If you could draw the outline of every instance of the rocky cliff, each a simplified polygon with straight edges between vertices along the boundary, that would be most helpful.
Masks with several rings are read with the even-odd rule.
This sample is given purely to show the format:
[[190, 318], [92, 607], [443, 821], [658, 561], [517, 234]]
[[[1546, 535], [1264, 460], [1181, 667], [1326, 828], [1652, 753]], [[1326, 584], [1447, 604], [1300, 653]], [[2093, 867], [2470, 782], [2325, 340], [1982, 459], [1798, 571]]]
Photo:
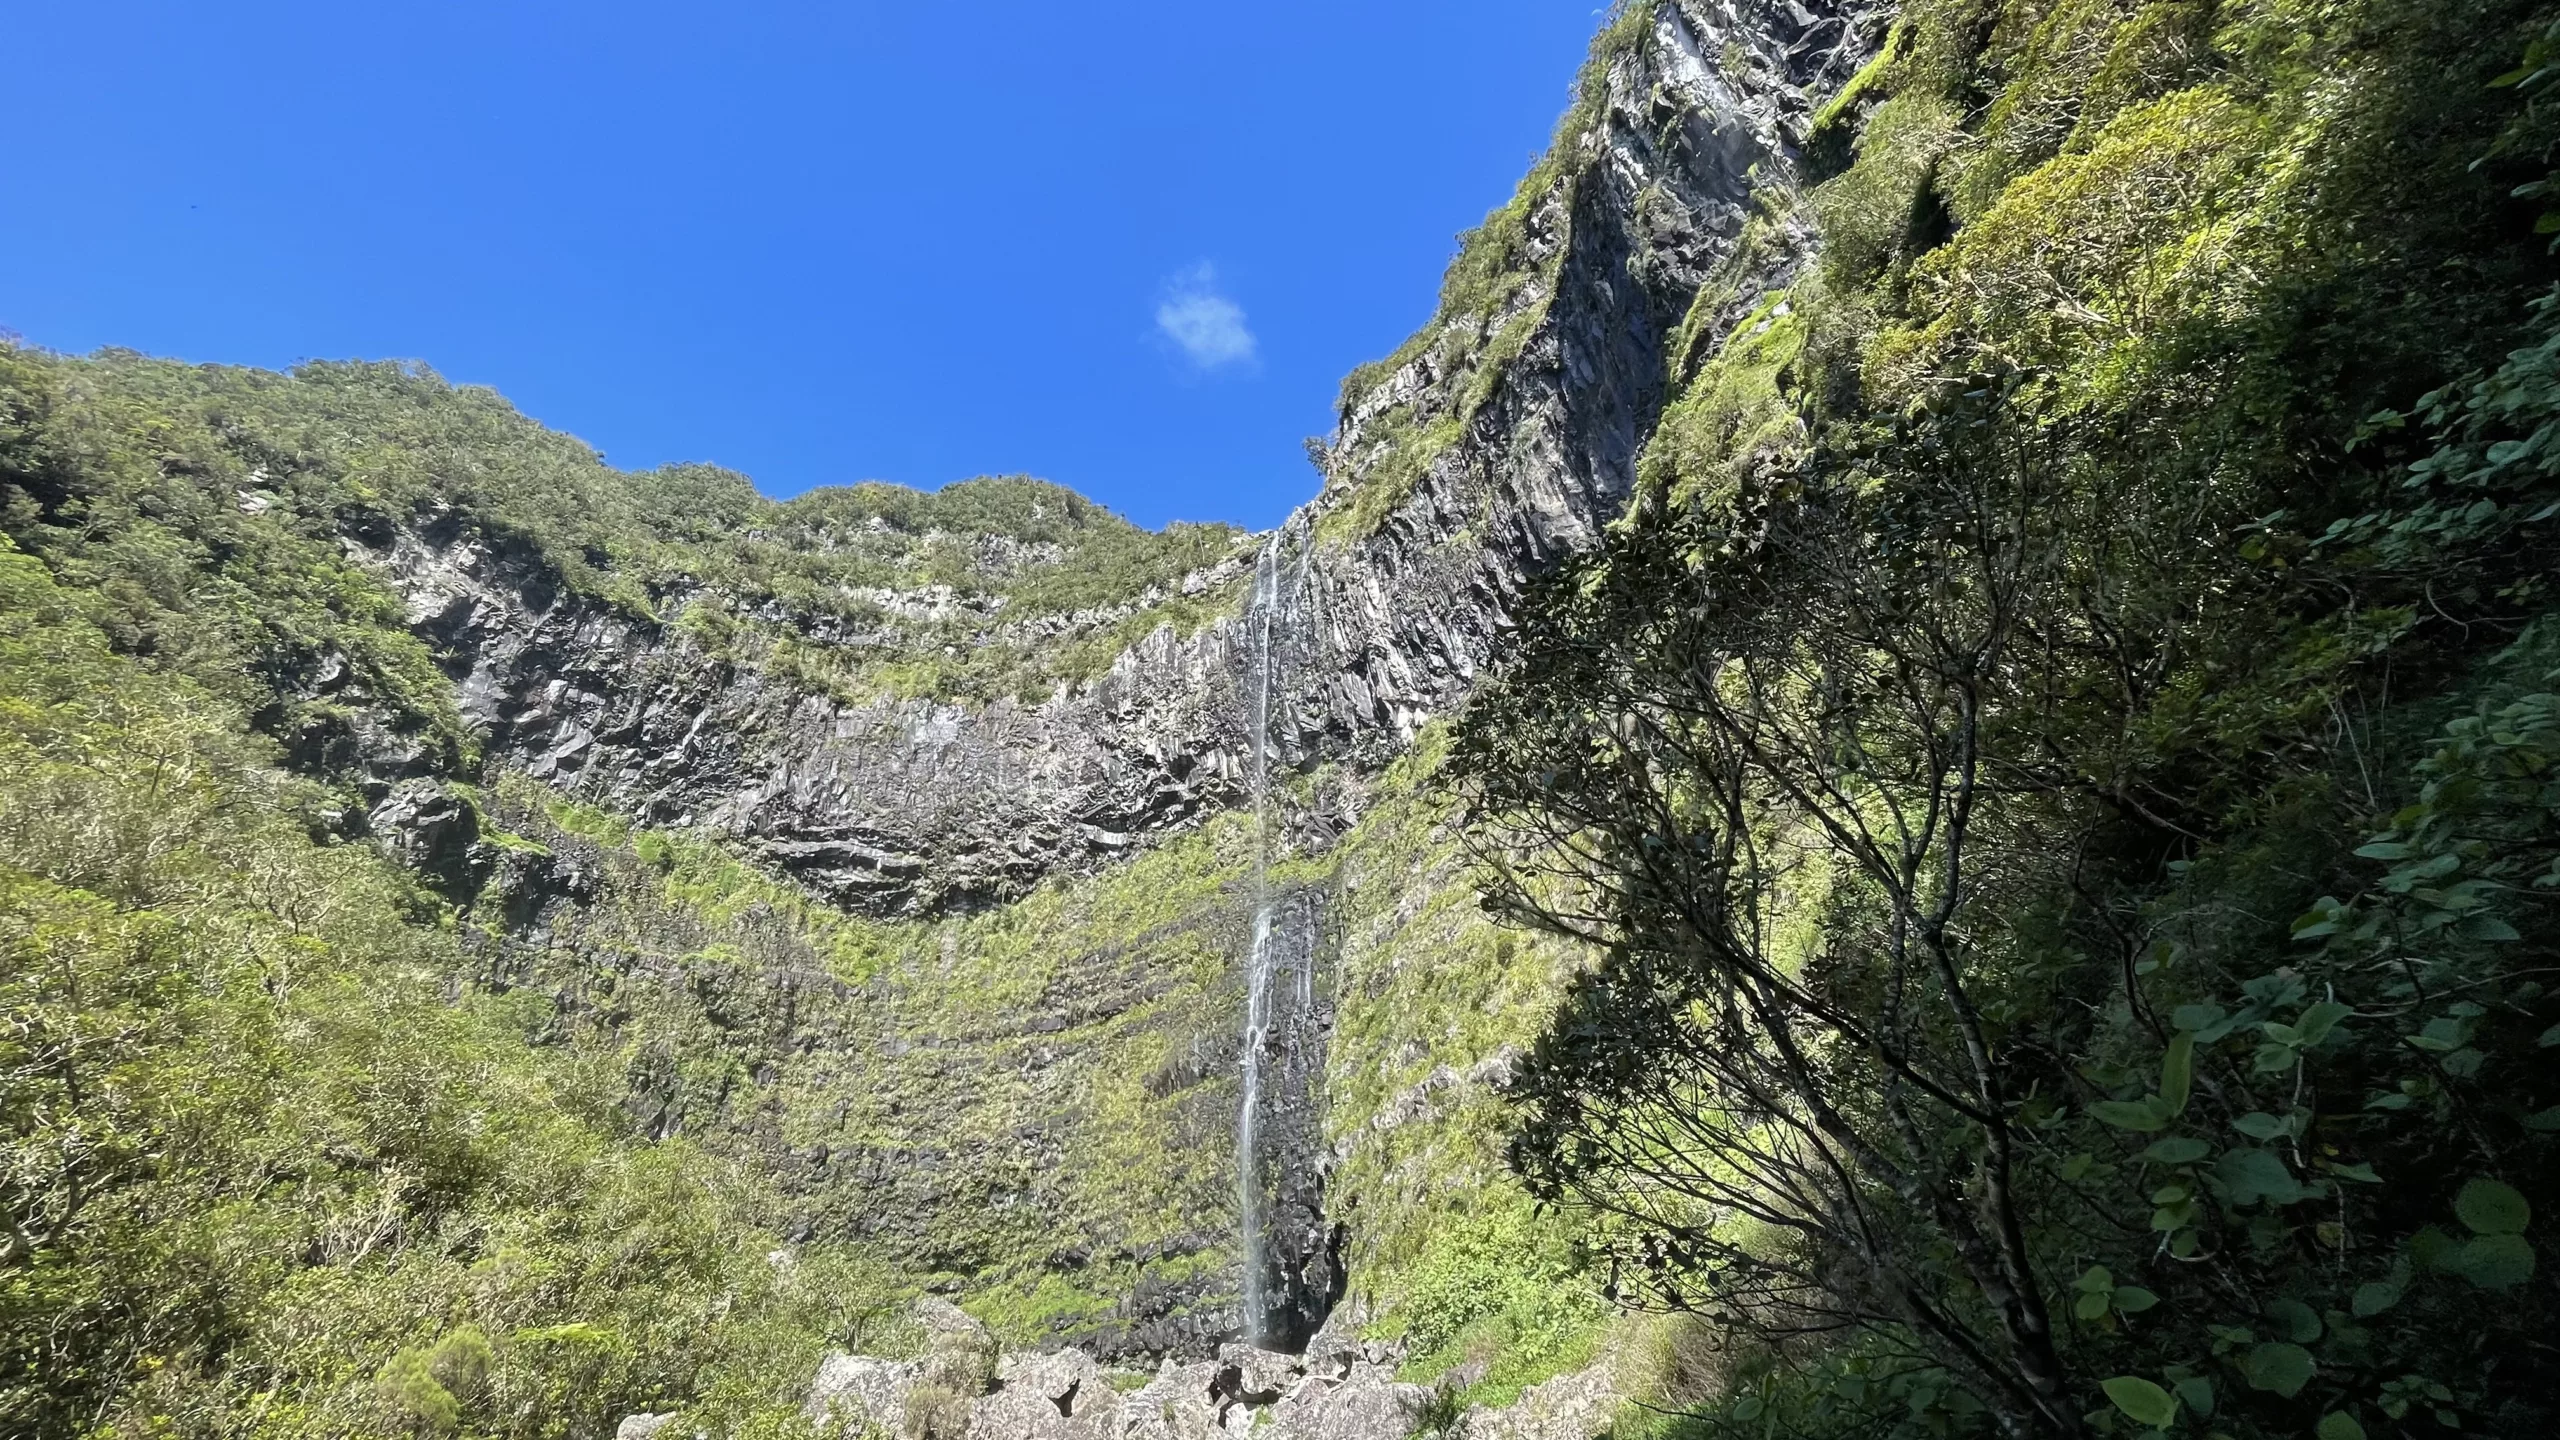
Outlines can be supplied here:
[[[1284, 691], [1271, 739], [1291, 765], [1355, 756], [1369, 769], [1458, 702], [1496, 651], [1509, 595], [1559, 555], [1588, 545], [1631, 495], [1637, 457], [1666, 398], [1677, 340], [1710, 345], [1801, 266], [1812, 243], [1794, 201], [1795, 171], [1817, 106], [1842, 86], [1878, 41], [1871, 0], [1693, 0], [1631, 7], [1604, 34], [1553, 152], [1510, 203], [1469, 239], [1432, 327], [1348, 384], [1322, 491], [1268, 540], [1280, 564]], [[1190, 631], [1156, 624], [1096, 676], [1040, 696], [970, 703], [882, 694], [848, 701], [709, 653], [682, 614], [726, 598], [707, 588], [670, 593], [663, 620], [640, 619], [563, 586], [541, 559], [495, 545], [461, 513], [355, 538], [457, 675], [465, 720], [486, 734], [490, 761], [638, 818], [723, 832], [836, 902], [877, 915], [922, 915], [1013, 899], [1049, 873], [1085, 873], [1247, 798], [1251, 553], [1233, 553], [1179, 578], [1171, 592], [1220, 600], [1225, 615]], [[998, 600], [943, 588], [881, 596], [909, 613], [976, 612], [976, 644], [1020, 642]], [[1087, 634], [1164, 602], [1157, 591], [1103, 614], [1051, 618], [1037, 638]], [[814, 647], [843, 645], [843, 623], [804, 620], [796, 638]]]
[[695, 466], [629, 475], [481, 393], [404, 366], [311, 366], [286, 376], [105, 355], [79, 361], [10, 352], [4, 521], [14, 544], [99, 601], [106, 634], [232, 705], [342, 799], [312, 822], [322, 842], [369, 836], [409, 862], [451, 908], [473, 969], [452, 983], [540, 1007], [536, 1039], [620, 1067], [627, 1120], [648, 1137], [688, 1137], [768, 1181], [786, 1241], [876, 1254], [907, 1287], [953, 1293], [1011, 1344], [1202, 1360], [1242, 1334], [1286, 1348], [1358, 1326], [1508, 1393], [1586, 1360], [1607, 1312], [1502, 1170], [1497, 1088], [1579, 958], [1499, 934], [1478, 915], [1448, 801], [1433, 783], [1436, 729], [1500, 655], [1508, 610], [1530, 577], [1596, 540], [1627, 505], [1666, 396], [1812, 254], [1798, 182], [1816, 119], [1882, 41], [1878, 0], [1653, 0], [1609, 19], [1548, 157], [1462, 246], [1429, 327], [1346, 383], [1318, 494], [1268, 536], [1198, 526], [1151, 535], [1037, 481], [975, 480], [930, 495], [871, 485], [771, 503], [739, 477]]
[[[1268, 1292], [1275, 1344], [1301, 1341], [1352, 1282], [1346, 1267], [1414, 1261], [1404, 1214], [1439, 1214], [1432, 1191], [1499, 1162], [1480, 1140], [1436, 1158], [1427, 1134], [1487, 1095], [1567, 956], [1522, 957], [1479, 1003], [1515, 1008], [1492, 1044], [1413, 1028], [1441, 971], [1486, 965], [1487, 936], [1423, 921], [1466, 887], [1453, 858], [1377, 876], [1347, 856], [1430, 847], [1445, 815], [1370, 822], [1377, 775], [1497, 657], [1508, 601], [1531, 574], [1594, 539], [1634, 492], [1636, 464], [1679, 365], [1716, 342], [1810, 257], [1795, 176], [1815, 114], [1881, 39], [1868, 3], [1685, 3], [1631, 6], [1602, 35], [1552, 154], [1466, 244], [1430, 328], [1347, 384], [1321, 492], [1282, 527], [1099, 614], [1024, 622], [965, 586], [883, 594], [891, 611], [966, 620], [978, 645], [1091, 634], [1135, 617], [1142, 633], [1091, 677], [991, 699], [831, 692], [708, 644], [687, 613], [750, 606], [709, 586], [671, 587], [648, 619], [561, 584], [540, 559], [450, 515], [351, 541], [445, 658], [490, 767], [647, 828], [717, 837], [844, 910], [890, 924], [877, 944], [903, 956], [856, 986], [774, 952], [721, 1025], [692, 1013], [680, 1028], [717, 1031], [742, 1073], [716, 1097], [654, 1079], [667, 1121], [755, 1134], [805, 1207], [800, 1233], [888, 1238], [922, 1270], [1001, 1290], [1101, 1353], [1200, 1349], [1241, 1327], [1235, 1294]], [[599, 972], [699, 992], [711, 966], [654, 937], [599, 945], [593, 899], [516, 877], [496, 946], [523, 978], [594, 995]], [[1257, 940], [1276, 915], [1301, 959], [1289, 1023], [1248, 1026]], [[1236, 1230], [1267, 1208], [1268, 1272], [1236, 1276]], [[845, 625], [767, 608], [804, 646], [842, 646]], [[1149, 876], [1148, 921], [1118, 929], [1090, 918], [1130, 899], [1129, 873]], [[1028, 927], [1044, 979], [993, 975]], [[1088, 1185], [1109, 1155], [1148, 1167], [1149, 1184]], [[1338, 939], [1353, 924], [1365, 993], [1345, 993]], [[1255, 827], [1199, 828], [1253, 808], [1259, 776], [1271, 790]], [[1208, 602], [1188, 627], [1150, 611], [1180, 597]], [[1260, 877], [1294, 865], [1278, 910]], [[668, 1055], [702, 1053], [700, 1034], [657, 1042]], [[1240, 1097], [1237, 1076], [1267, 1071], [1274, 1083]], [[1196, 835], [1133, 873], [1132, 856]], [[1240, 1111], [1255, 1145], [1229, 1151]], [[1360, 1038], [1329, 1058], [1337, 1024]], [[550, 833], [522, 802], [516, 824]]]

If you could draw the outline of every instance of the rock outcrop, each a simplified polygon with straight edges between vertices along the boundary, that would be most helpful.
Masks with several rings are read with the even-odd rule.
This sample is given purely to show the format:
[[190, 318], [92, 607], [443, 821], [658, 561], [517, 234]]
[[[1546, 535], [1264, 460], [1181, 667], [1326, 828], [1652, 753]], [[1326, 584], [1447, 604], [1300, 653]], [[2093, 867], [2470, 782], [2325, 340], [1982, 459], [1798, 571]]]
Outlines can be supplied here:
[[[1230, 1345], [1213, 1360], [1184, 1363], [1167, 1357], [1153, 1373], [1108, 1370], [1080, 1350], [1005, 1356], [988, 1391], [970, 1400], [965, 1428], [931, 1432], [936, 1440], [1198, 1440], [1248, 1433], [1271, 1440], [1402, 1440], [1413, 1432], [1433, 1399], [1430, 1388], [1397, 1381], [1390, 1367], [1364, 1360], [1312, 1365], [1295, 1357]], [[929, 1430], [913, 1402], [924, 1386], [920, 1365], [836, 1353], [826, 1358], [804, 1412], [823, 1432], [849, 1440], [867, 1440], [874, 1434], [921, 1439]]]
[[[1272, 710], [1273, 745], [1292, 763], [1347, 756], [1373, 763], [1459, 703], [1497, 652], [1510, 601], [1529, 577], [1592, 543], [1633, 492], [1636, 461], [1671, 385], [1669, 341], [1682, 324], [1716, 337], [1806, 261], [1812, 241], [1788, 200], [1813, 111], [1874, 48], [1876, 0], [1663, 0], [1622, 23], [1554, 157], [1514, 205], [1517, 242], [1496, 314], [1449, 310], [1388, 369], [1354, 391], [1326, 455], [1329, 483], [1270, 542], [1282, 571], [1284, 693]], [[648, 823], [711, 826], [848, 909], [911, 916], [1004, 901], [1051, 873], [1087, 871], [1245, 798], [1251, 741], [1243, 724], [1256, 656], [1233, 563], [1186, 578], [1182, 590], [1238, 594], [1236, 613], [1187, 633], [1162, 624], [1093, 679], [1041, 699], [965, 706], [911, 698], [835, 698], [709, 653], [676, 622], [702, 595], [670, 594], [653, 624], [571, 591], [537, 561], [445, 515], [348, 544], [407, 598], [415, 628], [444, 654], [491, 759]], [[940, 590], [875, 600], [945, 613], [960, 601]], [[820, 623], [804, 639], [820, 648], [841, 639]]]
[[[1250, 1434], [1264, 1440], [1400, 1440], [1427, 1431], [1454, 1440], [1591, 1440], [1605, 1433], [1623, 1406], [1609, 1359], [1528, 1389], [1508, 1406], [1460, 1406], [1449, 1401], [1451, 1380], [1435, 1388], [1398, 1379], [1399, 1350], [1328, 1329], [1298, 1355], [1227, 1343], [1205, 1360], [1162, 1359], [1150, 1370], [1110, 1367], [1080, 1349], [1010, 1352], [996, 1358], [987, 1334], [947, 1302], [927, 1298], [913, 1313], [930, 1338], [920, 1359], [892, 1360], [836, 1351], [823, 1359], [801, 1411], [820, 1434], [839, 1440], [1200, 1440]], [[623, 1420], [620, 1436], [641, 1437], [687, 1430], [679, 1415], [641, 1414]]]

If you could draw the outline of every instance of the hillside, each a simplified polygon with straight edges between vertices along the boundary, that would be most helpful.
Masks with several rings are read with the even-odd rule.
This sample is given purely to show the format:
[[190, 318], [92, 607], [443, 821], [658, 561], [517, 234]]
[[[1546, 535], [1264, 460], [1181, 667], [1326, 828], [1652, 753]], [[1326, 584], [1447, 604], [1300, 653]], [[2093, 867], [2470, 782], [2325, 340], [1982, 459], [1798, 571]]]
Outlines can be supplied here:
[[2512, 0], [1660, 0], [1609, 16], [1549, 154], [1460, 247], [1430, 326], [1345, 382], [1321, 491], [1275, 532], [1139, 527], [1036, 479], [830, 489], [778, 503], [712, 466], [636, 472], [418, 365], [317, 363], [286, 373], [0, 350], [0, 1146], [0, 1429], [33, 1435], [845, 1435], [1488, 1436], [2541, 1435], [2554, 1411], [2541, 1238], [2554, 1197], [2552, 676], [2555, 369], [2550, 6]]

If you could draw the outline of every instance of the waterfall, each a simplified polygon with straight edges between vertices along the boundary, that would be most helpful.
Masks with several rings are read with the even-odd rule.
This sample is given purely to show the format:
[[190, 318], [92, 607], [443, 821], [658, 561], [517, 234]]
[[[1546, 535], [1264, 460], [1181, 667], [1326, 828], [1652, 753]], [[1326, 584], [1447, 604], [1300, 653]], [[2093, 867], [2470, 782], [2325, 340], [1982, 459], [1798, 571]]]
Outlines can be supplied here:
[[1235, 1162], [1243, 1269], [1240, 1321], [1245, 1340], [1264, 1348], [1289, 1350], [1305, 1343], [1341, 1292], [1338, 1238], [1324, 1216], [1320, 1086], [1333, 1009], [1315, 994], [1316, 968], [1323, 962], [1324, 906], [1321, 893], [1272, 881], [1274, 858], [1285, 852], [1285, 827], [1274, 785], [1276, 762], [1285, 761], [1291, 726], [1287, 683], [1315, 549], [1304, 527], [1292, 522], [1273, 534], [1257, 559], [1244, 637], [1249, 647], [1243, 689], [1249, 782], [1256, 823], [1252, 924], [1246, 957]]
[[[1256, 1345], [1286, 1345], [1305, 1338], [1309, 1325], [1307, 1221], [1309, 1174], [1301, 1174], [1308, 1137], [1308, 1058], [1321, 1055], [1321, 1033], [1310, 1033], [1316, 1022], [1316, 910], [1308, 896], [1272, 893], [1272, 854], [1280, 848], [1271, 767], [1280, 749], [1271, 734], [1284, 703], [1283, 673], [1295, 603], [1304, 593], [1317, 547], [1290, 522], [1276, 528], [1254, 563], [1254, 590], [1247, 616], [1251, 669], [1247, 686], [1247, 776], [1254, 800], [1254, 926], [1244, 965], [1244, 1046], [1241, 1098], [1236, 1106], [1236, 1211], [1244, 1245], [1243, 1338]], [[1284, 553], [1298, 545], [1298, 564], [1289, 567]], [[1329, 1299], [1315, 1299], [1317, 1317]]]
[[1270, 1268], [1265, 1188], [1261, 1176], [1258, 1111], [1261, 1103], [1261, 1055], [1268, 1027], [1271, 917], [1267, 900], [1257, 905], [1253, 926], [1242, 1062], [1242, 1094], [1237, 1130], [1237, 1164], [1244, 1274], [1241, 1304], [1243, 1337], [1250, 1344], [1263, 1345], [1269, 1326], [1268, 1272]]
[[1269, 1329], [1268, 1278], [1270, 1267], [1266, 1186], [1263, 1181], [1260, 1137], [1263, 1055], [1271, 1024], [1271, 989], [1274, 965], [1273, 906], [1268, 873], [1271, 845], [1270, 786], [1270, 724], [1277, 666], [1277, 617], [1280, 601], [1280, 546], [1286, 526], [1275, 532], [1257, 560], [1250, 614], [1253, 637], [1253, 677], [1248, 719], [1248, 775], [1256, 811], [1255, 904], [1246, 974], [1247, 992], [1241, 1050], [1241, 1094], [1236, 1136], [1236, 1164], [1243, 1259], [1241, 1322], [1245, 1341], [1262, 1345]]

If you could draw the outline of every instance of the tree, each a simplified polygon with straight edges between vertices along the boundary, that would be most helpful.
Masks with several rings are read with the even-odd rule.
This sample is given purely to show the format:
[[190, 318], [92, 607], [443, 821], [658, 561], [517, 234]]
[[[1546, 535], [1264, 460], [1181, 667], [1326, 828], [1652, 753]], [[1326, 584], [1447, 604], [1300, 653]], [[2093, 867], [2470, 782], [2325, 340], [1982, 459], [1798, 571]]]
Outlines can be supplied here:
[[[1834, 1365], [1829, 1427], [1749, 1413], [1750, 1433], [1870, 1434], [1926, 1410], [1930, 1433], [2056, 1434], [2201, 1421], [2232, 1435], [2346, 1432], [2360, 1406], [2524, 1435], [2550, 1414], [2532, 1214], [2550, 1207], [2559, 1032], [2545, 975], [2559, 873], [2560, 623], [2459, 612], [2468, 657], [2408, 643], [2410, 601], [2539, 606], [2555, 505], [2545, 476], [2520, 472], [2560, 425], [2551, 346], [2529, 346], [2490, 379], [2433, 401], [2434, 452], [2337, 494], [2379, 496], [2380, 512], [2298, 531], [2206, 454], [2163, 451], [2055, 408], [2032, 376], [1952, 386], [1869, 442], [1832, 441], [1682, 509], [1647, 513], [1523, 605], [1518, 662], [1468, 713], [1455, 750], [1497, 913], [1592, 946], [1600, 957], [1517, 1077], [1514, 1163], [1541, 1198], [1584, 1206], [1621, 1295], [1702, 1315], [1782, 1356]], [[2495, 466], [2507, 523], [2483, 528], [2479, 478]]]
[[2069, 883], [2068, 827], [2081, 823], [2085, 791], [2050, 744], [2098, 652], [2139, 673], [2159, 666], [2109, 631], [2103, 611], [2067, 619], [2089, 585], [2093, 547], [2123, 548], [2131, 494], [2064, 486], [2052, 437], [2012, 420], [2016, 377], [1972, 385], [1853, 464], [1767, 475], [1724, 509], [1673, 516], [1558, 587], [1561, 610], [1523, 628], [1530, 647], [1511, 682], [1472, 714], [1459, 750], [1500, 875], [1489, 900], [1511, 919], [1605, 947], [1607, 959], [1527, 1068], [1518, 1159], [1534, 1186], [1636, 1221], [1635, 1281], [1665, 1299], [1774, 1331], [1884, 1325], [1960, 1375], [2013, 1431], [2073, 1435], [2080, 1427], [2019, 1187], [2041, 1057], [2021, 1057], [2005, 1021], [2018, 943], [2008, 905], [2022, 889]]

